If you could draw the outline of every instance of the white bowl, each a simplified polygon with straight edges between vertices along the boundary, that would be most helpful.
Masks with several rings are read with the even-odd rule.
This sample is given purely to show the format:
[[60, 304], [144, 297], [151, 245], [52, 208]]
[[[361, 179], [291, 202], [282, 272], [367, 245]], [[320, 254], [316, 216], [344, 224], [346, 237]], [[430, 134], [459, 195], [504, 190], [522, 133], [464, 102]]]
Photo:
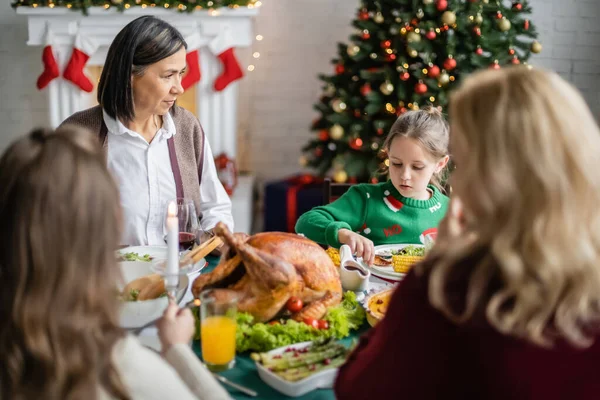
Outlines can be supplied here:
[[[123, 301], [121, 305], [120, 314], [120, 325], [125, 328], [132, 329], [141, 327], [161, 316], [168, 304], [168, 299], [164, 296], [153, 300], [137, 301]], [[118, 284], [118, 288], [121, 292], [125, 285], [138, 278], [149, 275], [154, 274], [151, 268], [152, 263], [139, 261], [125, 261], [119, 263], [124, 282]], [[187, 275], [182, 275], [179, 280], [179, 284], [176, 296], [177, 303], [179, 303], [185, 294], [189, 283], [189, 279]]]
[[[298, 397], [316, 389], [331, 389], [335, 380], [339, 368], [333, 368], [318, 372], [307, 377], [299, 381], [293, 382], [285, 380], [267, 369], [259, 362], [255, 362], [259, 375], [264, 382], [278, 391], [290, 397]], [[267, 353], [275, 355], [284, 353], [288, 348], [297, 349], [303, 349], [311, 345], [312, 341], [309, 341], [281, 347], [270, 351]]]

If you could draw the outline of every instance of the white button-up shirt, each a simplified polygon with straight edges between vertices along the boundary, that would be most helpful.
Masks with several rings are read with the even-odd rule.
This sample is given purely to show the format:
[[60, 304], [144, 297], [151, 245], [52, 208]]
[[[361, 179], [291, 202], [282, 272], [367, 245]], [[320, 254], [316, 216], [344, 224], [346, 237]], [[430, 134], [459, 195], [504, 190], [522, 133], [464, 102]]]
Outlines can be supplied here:
[[[131, 245], [165, 245], [164, 224], [167, 204], [176, 198], [176, 187], [169, 154], [167, 140], [177, 133], [170, 112], [163, 115], [163, 124], [150, 144], [138, 133], [128, 129], [122, 123], [103, 112], [103, 118], [108, 130], [107, 137], [107, 165], [115, 178], [119, 188], [123, 213], [124, 232], [120, 243]], [[205, 230], [211, 229], [221, 220], [233, 231], [233, 219], [231, 213], [231, 202], [218, 178], [210, 145], [205, 138], [203, 166], [200, 189], [200, 210], [195, 210], [202, 216], [201, 227]]]

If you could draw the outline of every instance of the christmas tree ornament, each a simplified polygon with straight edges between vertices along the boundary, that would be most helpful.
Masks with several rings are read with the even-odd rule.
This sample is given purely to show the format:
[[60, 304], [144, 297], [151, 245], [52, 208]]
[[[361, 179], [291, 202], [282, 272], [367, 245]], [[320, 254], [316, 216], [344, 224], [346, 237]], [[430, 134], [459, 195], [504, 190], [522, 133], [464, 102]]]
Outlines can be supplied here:
[[457, 64], [456, 60], [451, 56], [453, 55], [449, 55], [448, 58], [445, 59], [443, 63], [443, 68], [448, 71], [450, 71], [456, 68]]
[[335, 99], [332, 103], [332, 108], [336, 113], [340, 113], [344, 111], [347, 107], [346, 103], [339, 99]]
[[429, 67], [427, 71], [427, 76], [429, 76], [431, 78], [437, 78], [440, 74], [441, 73], [440, 69], [437, 65], [433, 65]]
[[475, 16], [474, 20], [476, 24], [481, 25], [483, 22], [483, 17], [481, 13], [479, 13]]
[[95, 40], [88, 36], [77, 34], [72, 53], [63, 75], [65, 79], [70, 81], [84, 91], [90, 93], [93, 91], [94, 86], [90, 79], [84, 74], [84, 69], [85, 65], [89, 59], [96, 51], [99, 46]]
[[335, 72], [338, 76], [339, 75], [343, 74], [345, 72], [345, 68], [343, 64], [339, 63], [337, 65], [336, 63]]
[[381, 42], [381, 46], [383, 49], [387, 49], [391, 47], [392, 43], [391, 40], [385, 40]]
[[530, 24], [530, 23], [529, 19], [525, 19], [523, 26], [524, 30], [529, 30]]
[[216, 78], [213, 86], [215, 91], [222, 91], [231, 83], [242, 78], [244, 74], [234, 53], [234, 39], [232, 33], [231, 28], [227, 26], [223, 26], [216, 37], [209, 43], [209, 47], [212, 53], [221, 61], [222, 71], [220, 75]]
[[438, 11], [443, 11], [447, 9], [448, 5], [448, 4], [447, 0], [437, 0], [436, 3], [436, 7]]
[[502, 19], [498, 20], [497, 24], [500, 31], [505, 32], [511, 29], [511, 23], [506, 17], [502, 17]]
[[372, 89], [369, 83], [367, 83], [362, 86], [361, 85], [360, 91], [363, 97], [366, 97], [370, 92], [371, 94]]
[[331, 84], [327, 84], [324, 90], [324, 94], [329, 97], [330, 97], [334, 96], [336, 92], [335, 87], [335, 86]]
[[350, 57], [354, 57], [355, 56], [359, 53], [360, 49], [360, 47], [356, 45], [352, 45], [347, 47], [347, 53]]
[[392, 94], [394, 90], [394, 86], [391, 82], [387, 81], [384, 81], [380, 86], [380, 90], [384, 95], [388, 95]]
[[321, 157], [323, 153], [323, 149], [321, 147], [317, 147], [319, 148], [316, 148], [314, 153], [316, 157]]
[[416, 84], [414, 89], [415, 93], [419, 94], [421, 95], [426, 93], [428, 89], [426, 83], [425, 85], [422, 81], [418, 81], [420, 82]]
[[354, 117], [356, 118], [360, 118], [361, 116], [361, 111], [359, 109], [355, 109], [353, 115], [354, 113]]
[[455, 24], [457, 18], [455, 13], [451, 11], [445, 11], [442, 15], [442, 19], [441, 17], [442, 23], [443, 23], [450, 26]]
[[[384, 131], [383, 128], [377, 128], [376, 131], [377, 135], [383, 135]], [[378, 143], [374, 142], [372, 145], [372, 147]]]
[[437, 36], [436, 32], [432, 29], [430, 29], [425, 35], [428, 40], [434, 40]]
[[483, 48], [482, 50], [481, 46], [478, 46], [475, 52], [478, 55], [482, 55], [483, 53]]
[[383, 23], [385, 20], [383, 14], [381, 12], [377, 12], [374, 17], [374, 21], [379, 24]]
[[367, 40], [370, 39], [370, 35], [369, 31], [365, 29], [366, 30], [363, 30], [361, 37], [363, 40]]
[[327, 141], [329, 138], [329, 131], [326, 129], [322, 129], [321, 131], [320, 129], [318, 136], [319, 140], [323, 141]]
[[410, 57], [415, 58], [418, 56], [418, 51], [412, 48], [408, 47], [407, 48], [407, 52]]
[[497, 11], [496, 15], [496, 19], [502, 19], [503, 17], [503, 13], [502, 15], [501, 11]]
[[329, 132], [329, 136], [334, 140], [340, 140], [344, 135], [344, 129], [341, 125], [337, 124], [335, 124], [330, 128]]
[[493, 64], [491, 64], [490, 68], [496, 70], [500, 69], [501, 67], [498, 61], [499, 60], [495, 60]]
[[358, 19], [362, 21], [366, 21], [370, 19], [369, 14], [367, 10], [365, 9], [361, 9], [358, 14]]
[[513, 3], [512, 9], [513, 8], [514, 10], [521, 11], [523, 7], [523, 5], [522, 4], [517, 2], [518, 3]]
[[386, 58], [386, 61], [393, 61], [397, 58], [396, 54], [387, 54], [385, 58]]
[[450, 81], [450, 77], [448, 73], [444, 71], [444, 72], [441, 73], [438, 79], [438, 83], [442, 86], [443, 86], [447, 85]]
[[332, 142], [327, 145], [327, 147], [331, 152], [336, 151], [337, 147], [338, 146], [334, 143]]
[[181, 84], [184, 90], [184, 91], [200, 81], [201, 77], [201, 73], [199, 59], [199, 48], [206, 43], [204, 43], [199, 33], [196, 32], [185, 38], [185, 40], [188, 46], [186, 50], [186, 57], [187, 71], [182, 80]]
[[542, 46], [539, 42], [535, 41], [531, 44], [531, 51], [536, 54], [541, 52], [542, 50]]
[[481, 28], [479, 26], [475, 26], [473, 29], [473, 33], [477, 36], [481, 36]]
[[379, 181], [378, 178], [374, 177], [373, 176], [370, 180], [370, 181], [372, 184], [376, 184], [380, 182]]
[[403, 81], [408, 81], [406, 80], [410, 79], [410, 75], [409, 72], [405, 71], [400, 74], [400, 79]]
[[407, 35], [407, 41], [410, 43], [419, 43], [421, 40], [421, 36], [419, 33], [413, 32], [409, 32]]
[[399, 116], [407, 112], [408, 111], [407, 108], [403, 107], [399, 107], [397, 110], [397, 111], [396, 115]]
[[371, 53], [370, 56], [370, 58], [374, 60], [377, 59], [378, 56], [377, 53]]
[[336, 171], [333, 176], [333, 180], [337, 183], [344, 183], [347, 181], [348, 177], [346, 172], [342, 169]]
[[514, 55], [515, 54], [515, 50], [512, 48], [511, 47], [508, 51], [509, 56], [510, 55]]
[[423, 4], [425, 5], [429, 5], [433, 3], [435, 1], [433, 0], [423, 0]]
[[42, 61], [44, 66], [44, 70], [37, 80], [36, 86], [40, 90], [46, 87], [51, 81], [60, 76], [59, 67], [53, 52], [53, 46], [55, 43], [53, 34], [48, 27], [47, 30], [45, 40], [45, 46], [42, 53]]
[[425, 15], [423, 9], [418, 9], [417, 13], [416, 14], [417, 18], [422, 19], [424, 16]]
[[359, 76], [355, 75], [353, 76], [352, 77], [352, 81], [354, 82], [358, 82], [360, 80]]
[[511, 59], [511, 63], [517, 65], [515, 64], [520, 64], [520, 61], [518, 57], [516, 56], [515, 56]]
[[308, 159], [304, 156], [300, 156], [298, 162], [301, 167], [306, 167], [308, 164]]
[[399, 31], [397, 27], [393, 26], [390, 29], [390, 34], [395, 36], [396, 35], [400, 32]]
[[356, 150], [360, 150], [362, 148], [363, 142], [361, 138], [354, 138], [350, 140], [349, 145], [352, 149]]
[[489, 0], [482, 0], [482, 3], [485, 4], [489, 4]]

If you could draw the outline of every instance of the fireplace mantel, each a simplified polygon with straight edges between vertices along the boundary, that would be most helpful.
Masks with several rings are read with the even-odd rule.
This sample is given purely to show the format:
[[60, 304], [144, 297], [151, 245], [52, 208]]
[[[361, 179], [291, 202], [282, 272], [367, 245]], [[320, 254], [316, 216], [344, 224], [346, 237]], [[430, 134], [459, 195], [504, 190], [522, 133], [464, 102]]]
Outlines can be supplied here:
[[[87, 17], [79, 11], [74, 11], [62, 8], [31, 8], [19, 7], [16, 13], [27, 16], [29, 36], [27, 46], [45, 46], [46, 30], [51, 29], [54, 36], [53, 50], [62, 73], [70, 57], [76, 35], [80, 34], [91, 37], [99, 44], [99, 48], [90, 58], [87, 65], [94, 66], [103, 66], [108, 48], [116, 34], [129, 22], [142, 15], [153, 15], [173, 24], [186, 38], [196, 32], [207, 41], [217, 36], [223, 28], [228, 28], [231, 33], [234, 47], [249, 47], [253, 41], [253, 17], [259, 13], [257, 8], [220, 9], [213, 11], [203, 10], [190, 13], [183, 13], [173, 10], [134, 7], [123, 12], [97, 7], [90, 8]], [[213, 82], [222, 70], [219, 60], [205, 46], [200, 49], [200, 60], [202, 79], [196, 86], [196, 115], [198, 115], [210, 142], [214, 154], [225, 152], [231, 157], [236, 158], [237, 103], [238, 91], [236, 81], [220, 92], [213, 91]], [[96, 102], [93, 95], [82, 91], [70, 82], [60, 77], [51, 82], [45, 90], [49, 90], [50, 125], [55, 127], [73, 113], [93, 106]]]

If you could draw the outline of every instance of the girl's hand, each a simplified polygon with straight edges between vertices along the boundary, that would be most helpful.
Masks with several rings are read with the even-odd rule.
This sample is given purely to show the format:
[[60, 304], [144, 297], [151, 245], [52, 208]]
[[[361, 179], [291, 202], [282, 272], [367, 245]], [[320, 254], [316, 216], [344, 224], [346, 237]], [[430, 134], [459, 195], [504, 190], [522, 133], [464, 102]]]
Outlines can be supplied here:
[[358, 257], [362, 257], [364, 262], [369, 265], [373, 264], [375, 253], [374, 249], [374, 245], [372, 241], [348, 229], [343, 228], [338, 231], [338, 241], [342, 244], [348, 245], [351, 249], [352, 253]]
[[187, 344], [189, 343], [193, 336], [195, 331], [195, 322], [192, 313], [188, 308], [180, 309], [172, 299], [170, 299], [168, 307], [166, 308], [162, 318], [157, 322], [158, 334], [162, 347], [163, 354], [173, 345], [182, 343]]

